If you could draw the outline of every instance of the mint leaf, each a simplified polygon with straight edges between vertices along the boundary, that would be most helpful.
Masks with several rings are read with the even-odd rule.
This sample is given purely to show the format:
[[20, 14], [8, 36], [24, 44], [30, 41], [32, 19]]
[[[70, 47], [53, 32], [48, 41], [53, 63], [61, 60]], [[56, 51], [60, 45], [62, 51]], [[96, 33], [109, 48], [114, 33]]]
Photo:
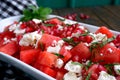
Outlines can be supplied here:
[[77, 65], [83, 66], [81, 63], [77, 62], [71, 62], [72, 64]]
[[44, 24], [44, 26], [48, 27], [52, 27], [56, 25], [52, 24]]
[[88, 74], [85, 80], [90, 80], [91, 74], [92, 73], [88, 73]]
[[89, 61], [85, 67], [85, 68], [87, 71], [92, 64], [92, 61]]
[[50, 8], [38, 7], [39, 8], [32, 6], [30, 8], [31, 10], [26, 9], [23, 11], [23, 15], [25, 15], [19, 20], [22, 21], [28, 21], [34, 19], [34, 18], [43, 20], [47, 19], [47, 14], [48, 16], [51, 12], [52, 14], [52, 9]]
[[100, 48], [101, 48], [107, 44], [108, 43], [114, 40], [115, 39], [114, 35], [113, 37], [106, 39], [108, 40], [96, 42], [92, 43], [90, 47], [90, 51], [92, 51], [94, 49], [99, 47]]
[[52, 53], [61, 58], [64, 58], [64, 56], [59, 53]]
[[62, 40], [73, 46], [75, 46], [79, 43], [77, 43], [72, 39], [74, 38], [67, 39], [69, 38], [62, 38]]

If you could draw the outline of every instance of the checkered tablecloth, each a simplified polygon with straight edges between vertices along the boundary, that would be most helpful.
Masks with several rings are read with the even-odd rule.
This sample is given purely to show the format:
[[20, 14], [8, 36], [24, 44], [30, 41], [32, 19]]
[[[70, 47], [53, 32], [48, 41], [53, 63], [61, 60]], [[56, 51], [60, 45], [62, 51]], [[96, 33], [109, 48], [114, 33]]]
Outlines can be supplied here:
[[36, 1], [37, 0], [0, 0], [0, 19], [3, 19], [7, 17], [18, 15], [22, 14], [22, 12], [25, 8], [26, 9], [30, 7], [30, 5], [37, 6]]

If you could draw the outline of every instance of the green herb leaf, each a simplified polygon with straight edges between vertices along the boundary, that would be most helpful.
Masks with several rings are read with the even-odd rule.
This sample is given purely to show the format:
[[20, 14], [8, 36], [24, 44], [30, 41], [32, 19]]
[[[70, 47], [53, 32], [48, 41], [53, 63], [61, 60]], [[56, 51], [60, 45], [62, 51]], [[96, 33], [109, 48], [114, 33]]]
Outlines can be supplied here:
[[61, 58], [64, 58], [64, 56], [58, 53], [52, 53]]
[[86, 33], [85, 31], [82, 35], [81, 33], [80, 36], [85, 36], [89, 35], [90, 32], [88, 30]]
[[109, 74], [113, 75], [113, 70], [112, 70], [114, 65], [118, 65], [120, 63], [115, 63], [111, 64], [106, 64], [105, 66]]
[[62, 38], [63, 40], [64, 41], [73, 46], [75, 46], [79, 43], [74, 42], [74, 41], [71, 37], [70, 39], [66, 38]]
[[87, 65], [86, 64], [85, 68], [87, 71], [92, 64], [92, 61], [89, 61]]
[[88, 73], [88, 74], [85, 80], [90, 80], [91, 74], [92, 73]]
[[96, 42], [92, 43], [90, 47], [90, 51], [91, 51], [95, 48], [101, 47], [100, 48], [104, 46], [108, 43], [114, 40], [115, 39], [114, 35], [112, 38], [108, 38], [108, 39], [104, 41]]
[[96, 48], [101, 47], [101, 43], [99, 42], [96, 42], [92, 43], [90, 47], [90, 51], [92, 52], [92, 50]]
[[114, 40], [115, 39], [114, 35], [113, 37], [109, 38], [105, 41], [102, 42], [101, 47]]
[[44, 24], [47, 28], [48, 26], [51, 27], [56, 26], [53, 24]]
[[71, 62], [72, 64], [77, 65], [83, 66], [81, 63], [77, 62]]
[[29, 10], [27, 9], [23, 11], [23, 15], [24, 15], [21, 19], [20, 21], [28, 21], [33, 19], [34, 18], [44, 20], [48, 17], [46, 16], [49, 15], [52, 11], [52, 9], [48, 8], [39, 7], [39, 8], [32, 6], [29, 8], [32, 10]]
[[105, 66], [110, 67], [110, 66], [119, 65], [119, 63], [114, 63], [112, 64], [105, 64]]
[[118, 69], [117, 70], [120, 74], [120, 69]]

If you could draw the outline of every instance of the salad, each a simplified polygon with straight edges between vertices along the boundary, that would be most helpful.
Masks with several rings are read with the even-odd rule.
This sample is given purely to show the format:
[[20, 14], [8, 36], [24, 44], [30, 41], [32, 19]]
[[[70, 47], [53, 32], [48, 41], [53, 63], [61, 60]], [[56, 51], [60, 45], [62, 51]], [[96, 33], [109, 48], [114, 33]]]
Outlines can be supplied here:
[[[107, 27], [103, 26], [99, 27], [100, 28], [93, 33], [88, 30], [85, 26], [83, 26], [76, 22], [70, 21], [66, 19], [61, 19], [57, 17], [52, 18], [48, 19], [46, 17], [50, 12], [51, 14], [51, 9], [47, 8], [39, 8], [35, 9], [34, 7], [33, 13], [27, 10], [24, 13], [24, 17], [21, 18], [21, 21], [17, 22], [16, 21], [12, 24], [7, 26], [1, 34], [0, 32], [0, 52], [4, 52], [4, 53], [14, 57], [28, 64], [41, 71], [58, 80], [120, 80], [120, 35], [114, 35]], [[39, 14], [38, 11], [42, 11]], [[29, 16], [28, 13], [32, 13]]]

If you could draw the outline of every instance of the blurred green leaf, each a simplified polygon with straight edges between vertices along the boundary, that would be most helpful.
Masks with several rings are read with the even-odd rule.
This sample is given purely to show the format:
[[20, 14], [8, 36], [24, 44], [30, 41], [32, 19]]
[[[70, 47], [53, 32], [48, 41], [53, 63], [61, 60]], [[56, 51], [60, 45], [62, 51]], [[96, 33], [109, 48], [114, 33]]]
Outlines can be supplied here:
[[50, 8], [38, 7], [39, 8], [32, 6], [30, 6], [30, 9], [32, 10], [26, 9], [24, 10], [23, 13], [24, 16], [19, 20], [22, 21], [27, 21], [31, 20], [35, 18], [38, 19], [45, 20], [50, 13], [52, 13], [52, 9]]

